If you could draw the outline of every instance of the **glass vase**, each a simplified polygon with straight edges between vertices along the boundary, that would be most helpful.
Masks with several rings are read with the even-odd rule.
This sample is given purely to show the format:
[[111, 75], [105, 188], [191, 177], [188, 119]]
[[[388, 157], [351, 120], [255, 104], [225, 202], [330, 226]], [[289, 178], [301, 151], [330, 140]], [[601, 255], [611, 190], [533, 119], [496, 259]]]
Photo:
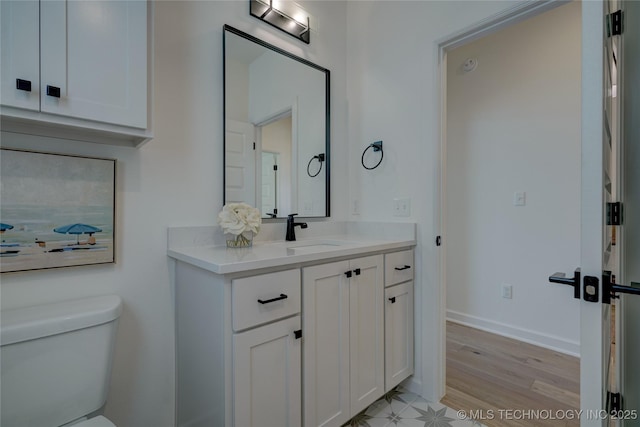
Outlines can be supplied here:
[[227, 235], [226, 246], [229, 248], [244, 248], [251, 247], [253, 242], [253, 232], [246, 232], [238, 235], [233, 235], [229, 234]]

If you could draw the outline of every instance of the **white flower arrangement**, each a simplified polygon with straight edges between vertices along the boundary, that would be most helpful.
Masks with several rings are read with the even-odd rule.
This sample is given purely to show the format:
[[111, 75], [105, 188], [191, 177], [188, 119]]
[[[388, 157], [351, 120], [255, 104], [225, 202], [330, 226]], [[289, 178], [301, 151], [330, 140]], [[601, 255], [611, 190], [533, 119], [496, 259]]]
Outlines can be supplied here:
[[249, 231], [256, 234], [260, 231], [262, 220], [261, 215], [259, 210], [245, 203], [230, 203], [223, 206], [222, 210], [218, 215], [218, 223], [221, 227], [224, 233], [231, 234], [236, 236], [235, 240], [231, 240], [227, 242], [227, 246], [251, 246], [251, 241], [242, 234]]

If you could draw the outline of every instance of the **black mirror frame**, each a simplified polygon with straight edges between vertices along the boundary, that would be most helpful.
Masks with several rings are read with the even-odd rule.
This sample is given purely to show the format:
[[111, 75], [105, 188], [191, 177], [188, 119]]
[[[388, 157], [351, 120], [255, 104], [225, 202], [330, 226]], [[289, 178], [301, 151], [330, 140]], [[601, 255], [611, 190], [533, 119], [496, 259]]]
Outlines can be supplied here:
[[[325, 216], [301, 217], [302, 218], [323, 218], [330, 217], [330, 143], [331, 139], [330, 130], [330, 71], [327, 69], [278, 47], [268, 43], [262, 40], [226, 24], [223, 27], [223, 206], [226, 201], [226, 105], [226, 36], [227, 32], [234, 34], [304, 64], [325, 73], [325, 108], [326, 112], [325, 123], [325, 155], [324, 159], [326, 169], [325, 178]], [[282, 221], [287, 218], [275, 218]]]

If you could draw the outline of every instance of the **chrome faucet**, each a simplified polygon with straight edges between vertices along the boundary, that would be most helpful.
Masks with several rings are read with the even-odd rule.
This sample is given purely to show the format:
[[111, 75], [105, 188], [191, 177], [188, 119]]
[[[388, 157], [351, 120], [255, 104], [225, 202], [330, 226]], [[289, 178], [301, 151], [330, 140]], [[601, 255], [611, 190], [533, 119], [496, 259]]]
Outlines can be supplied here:
[[294, 222], [294, 216], [299, 214], [295, 213], [294, 214], [290, 214], [288, 215], [287, 224], [286, 237], [286, 241], [296, 241], [295, 230], [295, 226], [299, 226], [303, 229], [306, 229], [308, 227], [307, 223], [303, 222], [299, 223]]

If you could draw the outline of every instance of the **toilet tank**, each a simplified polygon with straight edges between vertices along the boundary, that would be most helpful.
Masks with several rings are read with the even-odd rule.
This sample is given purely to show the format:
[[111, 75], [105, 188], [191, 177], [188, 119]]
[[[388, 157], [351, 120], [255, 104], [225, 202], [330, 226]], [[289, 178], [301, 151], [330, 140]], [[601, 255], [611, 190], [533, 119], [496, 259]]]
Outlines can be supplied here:
[[104, 405], [108, 391], [117, 322], [122, 310], [121, 297], [109, 295], [1, 311], [0, 316], [0, 425], [4, 427], [48, 427], [59, 426], [96, 411]]

